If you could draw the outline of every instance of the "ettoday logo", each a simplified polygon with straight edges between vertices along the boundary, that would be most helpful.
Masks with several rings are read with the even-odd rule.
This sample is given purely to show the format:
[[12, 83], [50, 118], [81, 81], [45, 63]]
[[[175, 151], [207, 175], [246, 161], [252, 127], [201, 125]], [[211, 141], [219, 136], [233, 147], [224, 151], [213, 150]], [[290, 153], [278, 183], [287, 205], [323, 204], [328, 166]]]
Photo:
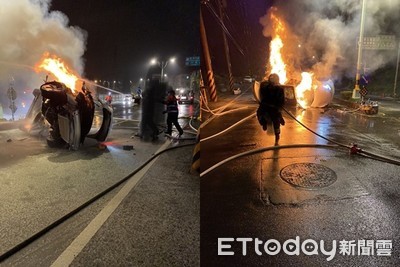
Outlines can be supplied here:
[[[257, 238], [253, 239], [254, 238], [218, 238], [218, 255], [227, 255], [231, 256], [235, 254], [231, 249], [231, 243], [236, 241], [237, 242], [242, 243], [242, 255], [246, 257], [248, 248], [249, 247], [253, 247], [255, 253], [260, 256], [264, 254], [274, 256], [278, 254], [282, 251], [288, 255], [300, 255], [300, 252], [306, 255], [319, 255], [320, 252], [325, 255], [329, 257], [325, 260], [330, 261], [335, 257], [336, 253], [336, 240], [332, 241], [331, 249], [329, 250], [325, 247], [325, 243], [322, 239], [318, 245], [318, 242], [312, 239], [307, 239], [302, 242], [300, 241], [300, 237], [296, 235], [296, 238], [286, 240], [282, 245], [278, 240], [274, 239], [269, 239], [265, 242]], [[255, 244], [252, 246], [251, 243]]]
[[282, 245], [277, 239], [269, 239], [265, 242], [257, 238], [218, 238], [218, 255], [225, 256], [231, 256], [236, 254], [232, 249], [232, 243], [241, 243], [241, 254], [246, 257], [248, 248], [252, 248], [256, 254], [260, 256], [264, 254], [274, 256], [282, 252], [291, 256], [297, 256], [301, 253], [309, 256], [322, 254], [328, 257], [325, 260], [330, 261], [337, 255], [337, 249], [339, 250], [338, 254], [345, 256], [392, 256], [393, 246], [392, 240], [383, 239], [379, 240], [368, 240], [364, 239], [358, 240], [341, 240], [338, 242], [334, 239], [331, 244], [325, 245], [324, 239], [318, 242], [312, 239], [308, 239], [301, 241], [299, 236], [297, 236], [293, 239], [287, 239]]

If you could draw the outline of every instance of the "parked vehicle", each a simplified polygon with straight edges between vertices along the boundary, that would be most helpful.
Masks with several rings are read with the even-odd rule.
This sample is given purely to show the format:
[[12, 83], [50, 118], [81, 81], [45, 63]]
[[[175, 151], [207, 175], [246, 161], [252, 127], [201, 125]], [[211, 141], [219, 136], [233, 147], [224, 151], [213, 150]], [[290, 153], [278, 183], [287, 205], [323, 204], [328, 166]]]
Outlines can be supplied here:
[[132, 95], [130, 94], [126, 94], [124, 95], [123, 96], [123, 97], [122, 101], [123, 105], [130, 105], [132, 104], [134, 100]]
[[251, 83], [255, 81], [255, 78], [250, 76], [245, 76], [243, 79], [244, 83], [245, 82]]
[[[297, 105], [297, 101], [296, 99], [294, 86], [290, 85], [280, 85], [284, 90], [285, 102], [285, 106], [288, 107], [292, 107]], [[260, 100], [260, 82], [256, 81], [255, 82], [253, 86], [253, 93], [254, 97], [258, 103]]]
[[194, 100], [194, 95], [193, 91], [189, 90], [186, 90], [182, 91], [182, 90], [179, 92], [181, 93], [176, 96], [179, 104], [187, 103], [192, 104], [193, 104]]

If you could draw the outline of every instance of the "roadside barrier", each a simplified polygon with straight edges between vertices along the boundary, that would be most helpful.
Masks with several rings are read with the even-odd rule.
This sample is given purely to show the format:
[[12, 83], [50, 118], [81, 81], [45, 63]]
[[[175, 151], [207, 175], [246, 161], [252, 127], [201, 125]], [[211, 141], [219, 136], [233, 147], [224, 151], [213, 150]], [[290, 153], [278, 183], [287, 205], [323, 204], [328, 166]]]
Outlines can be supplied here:
[[195, 172], [200, 173], [200, 134], [198, 133], [196, 137], [196, 142], [193, 153], [192, 162], [191, 170], [193, 174]]

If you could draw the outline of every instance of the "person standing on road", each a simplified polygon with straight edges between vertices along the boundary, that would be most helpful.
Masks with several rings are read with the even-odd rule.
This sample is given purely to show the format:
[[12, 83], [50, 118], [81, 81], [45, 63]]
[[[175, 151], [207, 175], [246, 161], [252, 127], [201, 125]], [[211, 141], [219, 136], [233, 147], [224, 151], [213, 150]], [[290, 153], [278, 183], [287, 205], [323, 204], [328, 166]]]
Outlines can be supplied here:
[[257, 116], [258, 120], [264, 131], [266, 131], [268, 123], [272, 122], [274, 128], [275, 138], [275, 145], [277, 145], [279, 141], [280, 137], [280, 125], [285, 125], [285, 122], [282, 116], [281, 111], [283, 107], [285, 100], [283, 87], [279, 86], [279, 76], [276, 74], [270, 74], [268, 81], [265, 81], [260, 84], [260, 100], [259, 107], [257, 111]]
[[179, 137], [180, 136], [184, 133], [178, 122], [178, 115], [179, 113], [177, 101], [175, 94], [175, 91], [171, 89], [171, 90], [168, 91], [168, 95], [164, 103], [165, 104], [167, 109], [162, 113], [167, 113], [167, 129], [166, 134], [171, 135], [172, 133], [172, 124], [174, 124], [179, 133]]
[[154, 141], [158, 140], [158, 136], [161, 132], [159, 130], [157, 125], [158, 125], [164, 121], [164, 116], [161, 114], [164, 107], [160, 100], [162, 100], [162, 98], [165, 94], [166, 90], [166, 85], [160, 82], [160, 77], [161, 67], [157, 66], [151, 66], [148, 71], [146, 77], [146, 86], [143, 92], [143, 97], [141, 105], [142, 114], [141, 115], [140, 127], [140, 131], [137, 135], [146, 141], [150, 136], [153, 142]]
[[112, 102], [112, 96], [110, 92], [105, 98], [105, 100], [110, 106]]

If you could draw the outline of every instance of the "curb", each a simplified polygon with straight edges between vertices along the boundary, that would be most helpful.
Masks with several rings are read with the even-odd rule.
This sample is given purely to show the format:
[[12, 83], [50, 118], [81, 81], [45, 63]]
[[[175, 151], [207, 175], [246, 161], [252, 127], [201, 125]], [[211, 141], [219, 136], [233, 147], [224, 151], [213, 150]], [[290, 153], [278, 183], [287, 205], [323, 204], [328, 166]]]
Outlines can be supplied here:
[[356, 109], [360, 107], [360, 104], [358, 103], [356, 103], [346, 100], [336, 97], [334, 97], [333, 100], [333, 102], [335, 102], [339, 104], [344, 105], [350, 108]]

